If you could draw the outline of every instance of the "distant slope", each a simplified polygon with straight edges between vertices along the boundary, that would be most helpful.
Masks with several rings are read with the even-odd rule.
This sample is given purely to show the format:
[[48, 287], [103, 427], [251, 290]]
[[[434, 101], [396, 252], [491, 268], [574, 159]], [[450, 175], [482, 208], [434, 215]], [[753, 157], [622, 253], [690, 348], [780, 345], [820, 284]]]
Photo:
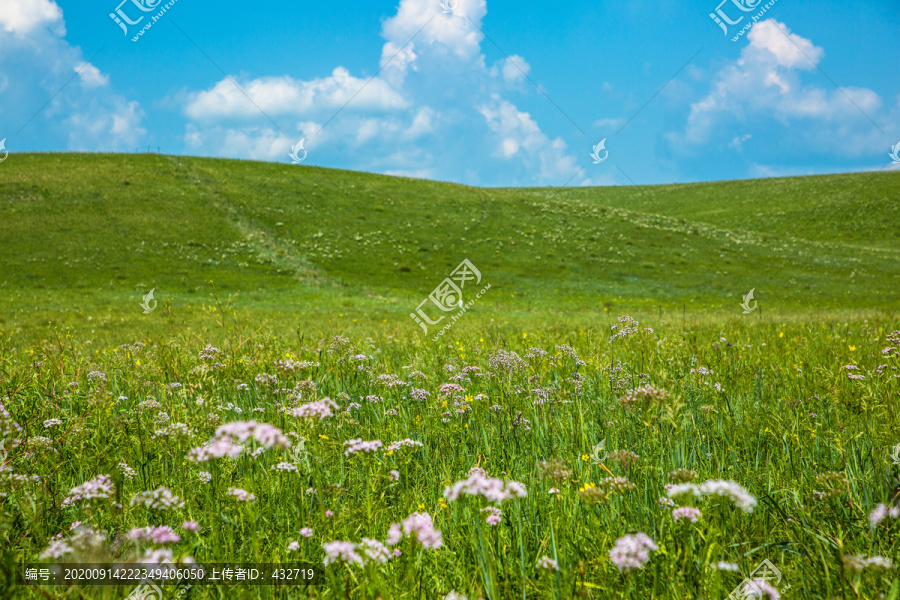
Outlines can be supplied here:
[[226, 295], [239, 291], [242, 306], [292, 314], [361, 310], [374, 318], [403, 319], [464, 257], [474, 262], [493, 287], [478, 309], [483, 314], [590, 314], [608, 307], [660, 307], [736, 311], [742, 294], [755, 287], [757, 299], [771, 311], [898, 309], [900, 282], [900, 173], [861, 174], [633, 188], [487, 189], [293, 165], [151, 155], [19, 154], [0, 166], [0, 322], [26, 323], [28, 313], [47, 315], [105, 310], [110, 318], [135, 313], [141, 295], [154, 287], [161, 302], [180, 307], [207, 301], [211, 282]]

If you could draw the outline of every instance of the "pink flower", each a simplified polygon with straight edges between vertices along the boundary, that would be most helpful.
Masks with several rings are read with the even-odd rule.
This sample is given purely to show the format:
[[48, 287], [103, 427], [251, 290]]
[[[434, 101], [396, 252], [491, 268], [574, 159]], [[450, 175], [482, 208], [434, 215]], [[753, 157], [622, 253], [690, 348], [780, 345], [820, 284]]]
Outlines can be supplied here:
[[387, 545], [396, 545], [405, 536], [414, 537], [421, 545], [427, 549], [439, 549], [442, 545], [442, 533], [434, 528], [431, 516], [427, 513], [419, 513], [417, 512], [412, 514], [400, 523], [393, 523], [390, 527], [387, 536]]
[[79, 501], [109, 498], [114, 489], [111, 479], [109, 475], [100, 475], [90, 480], [85, 482], [81, 485], [73, 488], [63, 502], [63, 506], [67, 506], [75, 502]]
[[521, 498], [527, 496], [525, 485], [516, 481], [504, 481], [500, 479], [486, 477], [483, 470], [472, 469], [467, 479], [459, 481], [453, 485], [444, 489], [443, 495], [450, 501], [455, 501], [462, 495], [482, 496], [489, 501], [496, 503], [512, 498]]
[[238, 488], [231, 487], [233, 488], [229, 488], [227, 493], [232, 496], [237, 500], [243, 502], [251, 502], [256, 500], [255, 495], [245, 490]]
[[313, 529], [308, 527], [305, 527], [300, 530], [300, 535], [307, 538], [312, 536], [313, 534]]
[[382, 446], [382, 442], [380, 440], [366, 441], [359, 439], [352, 439], [343, 443], [348, 448], [344, 451], [346, 456], [351, 456], [360, 453], [371, 453], [376, 451]]
[[180, 541], [181, 537], [174, 532], [171, 527], [165, 526], [160, 527], [156, 527], [136, 528], [131, 530], [126, 537], [131, 540], [140, 542], [149, 541], [154, 544], [163, 545]]
[[702, 515], [701, 510], [691, 507], [682, 507], [672, 510], [672, 516], [675, 521], [684, 518], [688, 519], [692, 523], [697, 521]]
[[642, 568], [649, 560], [649, 552], [659, 549], [652, 539], [643, 532], [636, 533], [638, 534], [624, 536], [616, 541], [615, 545], [609, 552], [609, 557], [611, 561], [621, 571], [626, 572]]
[[300, 547], [299, 542], [297, 541], [293, 541], [288, 544], [287, 549], [288, 552], [298, 551]]
[[198, 523], [194, 521], [186, 521], [182, 523], [182, 529], [189, 532], [194, 532], [198, 531], [200, 527]]
[[332, 510], [326, 510], [325, 513], [326, 518], [331, 518], [334, 514]]

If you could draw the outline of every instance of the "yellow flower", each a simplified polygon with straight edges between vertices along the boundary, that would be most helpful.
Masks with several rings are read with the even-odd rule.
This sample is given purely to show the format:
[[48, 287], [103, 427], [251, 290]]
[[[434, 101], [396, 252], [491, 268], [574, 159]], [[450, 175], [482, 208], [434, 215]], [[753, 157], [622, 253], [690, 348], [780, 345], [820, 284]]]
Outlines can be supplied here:
[[318, 436], [319, 438], [324, 440], [328, 440], [329, 438], [328, 436], [323, 434], [319, 434]]
[[138, 361], [137, 359], [136, 364], [136, 365], [140, 365], [141, 364], [139, 359]]
[[588, 461], [590, 457], [589, 456], [588, 454], [582, 454], [581, 458], [584, 462]]
[[394, 454], [394, 451], [392, 450], [388, 450], [385, 454], [389, 456]]
[[440, 497], [438, 501], [440, 506], [443, 508], [447, 508], [448, 506], [446, 502], [443, 497]]
[[784, 336], [784, 332], [779, 332], [779, 338], [785, 337]]
[[856, 347], [852, 345], [849, 345], [848, 347], [850, 351], [855, 351], [856, 349]]
[[528, 334], [523, 332], [523, 338], [526, 338]]
[[596, 485], [592, 483], [588, 482], [586, 482], [583, 487], [579, 488], [579, 492], [583, 492], [596, 487]]
[[423, 510], [425, 509], [425, 505], [423, 504], [419, 504], [418, 506], [418, 510]]

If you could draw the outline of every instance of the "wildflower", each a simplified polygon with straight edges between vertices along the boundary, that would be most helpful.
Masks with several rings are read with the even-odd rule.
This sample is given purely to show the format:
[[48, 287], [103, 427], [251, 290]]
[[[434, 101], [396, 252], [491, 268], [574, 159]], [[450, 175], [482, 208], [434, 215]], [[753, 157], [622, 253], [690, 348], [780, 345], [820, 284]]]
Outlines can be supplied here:
[[132, 506], [142, 504], [148, 508], [156, 510], [165, 510], [184, 507], [185, 501], [175, 495], [166, 487], [160, 487], [154, 490], [144, 491], [139, 493], [132, 497], [130, 504]]
[[442, 545], [442, 532], [434, 528], [431, 516], [427, 513], [421, 513], [417, 512], [412, 514], [400, 523], [393, 523], [390, 527], [387, 536], [387, 544], [390, 546], [396, 545], [404, 537], [412, 537], [427, 549], [439, 549]]
[[392, 555], [389, 549], [383, 544], [380, 541], [368, 538], [362, 538], [361, 543], [357, 545], [357, 549], [362, 551], [368, 562], [383, 564], [390, 560]]
[[306, 418], [317, 418], [320, 420], [333, 416], [332, 409], [337, 410], [340, 408], [336, 403], [329, 398], [324, 398], [323, 400], [307, 403], [291, 410], [290, 413], [292, 416]]
[[403, 448], [413, 448], [422, 447], [425, 445], [418, 441], [406, 438], [408, 439], [405, 439], [393, 442], [387, 446], [386, 451], [389, 452], [394, 452], [398, 451]]
[[733, 481], [715, 480], [709, 480], [699, 485], [687, 483], [683, 484], [666, 485], [667, 494], [671, 499], [684, 495], [692, 495], [697, 498], [709, 495], [715, 495], [729, 498], [737, 506], [746, 513], [752, 512], [757, 502], [755, 497], [750, 494], [742, 487]]
[[400, 475], [399, 471], [395, 470], [391, 470], [389, 473], [389, 479], [392, 481], [398, 481], [400, 476]]
[[481, 508], [481, 512], [486, 512], [491, 513], [486, 517], [486, 521], [490, 526], [495, 526], [502, 522], [502, 513], [500, 509], [496, 507], [492, 506]]
[[344, 451], [346, 456], [356, 455], [358, 453], [371, 453], [376, 451], [382, 446], [382, 442], [380, 440], [366, 441], [359, 439], [352, 439], [343, 443], [348, 448]]
[[356, 550], [356, 544], [345, 541], [334, 541], [323, 544], [322, 546], [326, 553], [324, 564], [326, 566], [339, 562], [363, 566], [363, 560]]
[[665, 497], [661, 497], [658, 499], [658, 503], [661, 508], [672, 508], [676, 506], [675, 502], [669, 498]]
[[331, 510], [326, 510], [325, 513], [326, 518], [331, 518], [334, 514], [335, 513]]
[[53, 427], [59, 425], [60, 425], [64, 422], [62, 420], [55, 418], [53, 419], [44, 420], [43, 425], [45, 429]]
[[300, 530], [300, 535], [307, 538], [312, 536], [313, 534], [313, 529], [308, 527], [305, 527]]
[[183, 530], [190, 532], [194, 532], [198, 531], [200, 527], [198, 523], [194, 521], [184, 521], [181, 526]]
[[87, 374], [87, 378], [89, 382], [100, 381], [107, 381], [105, 372], [99, 371], [92, 371]]
[[638, 327], [639, 323], [629, 316], [620, 317], [618, 317], [618, 324], [612, 325], [610, 329], [613, 332], [608, 341], [610, 343], [617, 339], [623, 339], [639, 331]]
[[739, 572], [739, 566], [734, 563], [720, 561], [711, 566], [712, 568], [720, 571], [733, 572]]
[[552, 559], [545, 555], [538, 559], [536, 565], [538, 569], [546, 570], [559, 571], [559, 567], [557, 561]]
[[691, 507], [681, 507], [673, 510], [672, 515], [674, 521], [677, 521], [683, 518], [687, 519], [692, 523], [697, 521], [702, 515], [701, 510]]
[[547, 493], [552, 495], [553, 494], [559, 494], [560, 492], [559, 488], [553, 487], [549, 489]]
[[453, 590], [445, 596], [443, 600], [468, 600], [468, 597]]
[[397, 410], [398, 409], [392, 408], [384, 412], [384, 416], [396, 416], [399, 414]]
[[109, 475], [100, 475], [70, 490], [69, 494], [63, 501], [63, 506], [67, 506], [79, 501], [101, 499], [105, 499], [110, 497], [114, 490], [113, 484]]
[[645, 408], [649, 405], [660, 405], [667, 401], [669, 397], [667, 391], [652, 385], [645, 385], [640, 387], [630, 390], [618, 399], [618, 403], [626, 409], [639, 408]]
[[877, 556], [868, 558], [858, 555], [845, 555], [843, 559], [844, 565], [846, 569], [855, 573], [861, 573], [865, 570], [869, 569], [878, 570], [887, 570], [894, 569], [895, 566], [888, 557]]
[[288, 552], [292, 552], [297, 551], [300, 549], [300, 545], [298, 541], [291, 541], [288, 545], [286, 549]]
[[212, 477], [211, 473], [204, 471], [200, 471], [198, 474], [198, 478], [204, 483], [208, 483], [211, 481]]
[[870, 525], [874, 528], [878, 526], [885, 518], [889, 517], [895, 520], [900, 516], [900, 506], [893, 506], [889, 507], [884, 504], [878, 504], [876, 508], [870, 513], [869, 518]]
[[489, 366], [494, 371], [508, 373], [513, 373], [527, 368], [527, 364], [517, 353], [503, 350], [499, 350], [495, 353], [490, 355], [489, 360]]
[[649, 552], [659, 549], [653, 540], [643, 532], [632, 535], [627, 535], [620, 538], [616, 541], [615, 545], [609, 552], [609, 557], [611, 561], [620, 571], [627, 572], [637, 569], [641, 569], [649, 560]]
[[294, 464], [285, 462], [280, 462], [275, 465], [273, 465], [272, 469], [282, 471], [297, 471], [297, 467]]
[[237, 457], [242, 451], [244, 446], [255, 440], [261, 449], [278, 448], [288, 448], [291, 444], [285, 435], [277, 428], [269, 424], [252, 421], [237, 421], [225, 424], [218, 427], [213, 438], [206, 445], [190, 450], [187, 457], [191, 462], [204, 462], [208, 460], [227, 456], [233, 458]]
[[504, 481], [500, 479], [487, 477], [480, 468], [478, 472], [470, 473], [467, 479], [459, 481], [451, 486], [444, 489], [443, 496], [450, 501], [457, 500], [461, 494], [476, 496], [481, 496], [491, 502], [496, 503], [512, 498], [521, 498], [527, 495], [526, 488], [522, 483], [515, 481]]
[[692, 470], [684, 469], [678, 469], [668, 473], [667, 477], [675, 483], [686, 483], [692, 481], [697, 478], [697, 472]]
[[256, 499], [255, 495], [240, 488], [232, 487], [228, 489], [227, 493], [232, 496], [237, 500], [241, 502], [252, 502]]
[[132, 529], [126, 536], [130, 540], [138, 542], [150, 542], [154, 544], [163, 545], [180, 541], [181, 537], [174, 532], [171, 527], [165, 526], [159, 527], [149, 527]]
[[426, 390], [416, 388], [412, 388], [410, 392], [410, 397], [414, 400], [419, 401], [423, 401], [427, 399], [430, 395]]

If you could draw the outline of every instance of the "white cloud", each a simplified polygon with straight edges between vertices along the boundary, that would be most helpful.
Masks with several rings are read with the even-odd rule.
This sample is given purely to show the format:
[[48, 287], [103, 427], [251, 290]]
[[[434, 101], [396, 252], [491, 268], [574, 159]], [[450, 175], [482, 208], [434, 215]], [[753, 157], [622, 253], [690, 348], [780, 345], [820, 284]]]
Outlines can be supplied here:
[[509, 82], [517, 82], [525, 79], [531, 68], [527, 61], [519, 55], [512, 55], [502, 61], [502, 74], [504, 79]]
[[109, 85], [109, 76], [103, 75], [99, 69], [90, 63], [86, 63], [73, 68], [79, 75], [84, 86], [89, 88], [98, 87], [103, 87]]
[[68, 149], [78, 151], [129, 151], [140, 145], [147, 132], [141, 125], [144, 113], [137, 102], [126, 100], [119, 96], [114, 96], [108, 102], [100, 103], [85, 107], [79, 107], [64, 119], [69, 139]]
[[63, 20], [63, 13], [59, 6], [52, 0], [0, 0], [0, 25], [7, 32], [25, 35], [40, 27], [49, 26], [57, 36], [65, 36], [65, 28]]
[[[67, 150], [130, 150], [140, 143], [147, 132], [141, 125], [144, 114], [137, 102], [131, 101], [109, 89], [109, 78], [94, 65], [86, 62], [81, 49], [70, 45], [65, 39], [65, 25], [62, 11], [54, 2], [47, 0], [0, 0], [0, 72], [14, 74], [15, 79], [11, 81], [5, 76], [0, 76], [0, 111], [4, 122], [25, 126], [21, 133], [15, 134], [15, 143], [21, 146], [29, 144], [29, 140], [42, 140], [43, 144], [55, 148], [59, 140], [67, 140]], [[66, 85], [78, 72], [80, 85]]]
[[535, 119], [499, 94], [530, 92], [530, 87], [519, 85], [532, 68], [522, 56], [514, 55], [486, 68], [479, 27], [487, 11], [485, 0], [459, 0], [453, 14], [442, 14], [437, 0], [400, 0], [396, 14], [382, 22], [381, 72], [360, 92], [367, 80], [353, 75], [344, 67], [336, 67], [329, 77], [300, 81], [284, 75], [238, 80], [259, 109], [226, 78], [207, 89], [185, 95], [184, 113], [190, 120], [183, 140], [195, 152], [270, 160], [286, 160], [285, 140], [279, 140], [259, 113], [260, 108], [291, 136], [296, 129], [288, 117], [300, 117], [324, 123], [352, 99], [345, 109], [323, 129], [304, 130], [310, 154], [306, 164], [325, 164], [375, 172], [420, 177], [452, 177], [448, 173], [465, 173], [466, 182], [498, 183], [519, 180], [531, 183], [558, 183], [569, 180], [578, 170], [575, 158], [567, 154], [565, 142], [545, 136]]
[[352, 104], [348, 108], [360, 111], [386, 111], [402, 109], [408, 107], [408, 102], [384, 80], [377, 78], [369, 80], [353, 77], [343, 66], [333, 70], [332, 76], [306, 81], [299, 81], [287, 76], [258, 78], [244, 83], [233, 77], [247, 94], [250, 100], [227, 77], [208, 90], [191, 94], [184, 112], [190, 118], [197, 121], [211, 121], [233, 118], [261, 118], [260, 109], [272, 117], [279, 115], [311, 115], [336, 111], [352, 100]]
[[[676, 147], [697, 147], [718, 139], [740, 150], [740, 142], [735, 143], [735, 126], [745, 131], [751, 121], [761, 127], [777, 123], [782, 136], [790, 135], [817, 151], [840, 151], [844, 156], [869, 152], [879, 132], [869, 124], [865, 114], [875, 118], [880, 112], [882, 103], [877, 93], [864, 88], [845, 87], [841, 90], [802, 83], [800, 72], [816, 69], [812, 61], [819, 62], [824, 56], [824, 50], [803, 37], [792, 33], [782, 24], [770, 19], [756, 24], [748, 34], [749, 44], [743, 48], [739, 59], [721, 69], [714, 77], [712, 88], [706, 96], [693, 104], [683, 132], [667, 136]], [[783, 125], [798, 125], [788, 129]]]
[[496, 155], [509, 159], [517, 158], [535, 180], [557, 181], [561, 178], [569, 178], [577, 172], [578, 167], [574, 158], [566, 153], [567, 147], [564, 141], [559, 138], [551, 140], [543, 133], [530, 114], [520, 111], [510, 102], [495, 95], [479, 109], [491, 130], [497, 135], [498, 141]]

